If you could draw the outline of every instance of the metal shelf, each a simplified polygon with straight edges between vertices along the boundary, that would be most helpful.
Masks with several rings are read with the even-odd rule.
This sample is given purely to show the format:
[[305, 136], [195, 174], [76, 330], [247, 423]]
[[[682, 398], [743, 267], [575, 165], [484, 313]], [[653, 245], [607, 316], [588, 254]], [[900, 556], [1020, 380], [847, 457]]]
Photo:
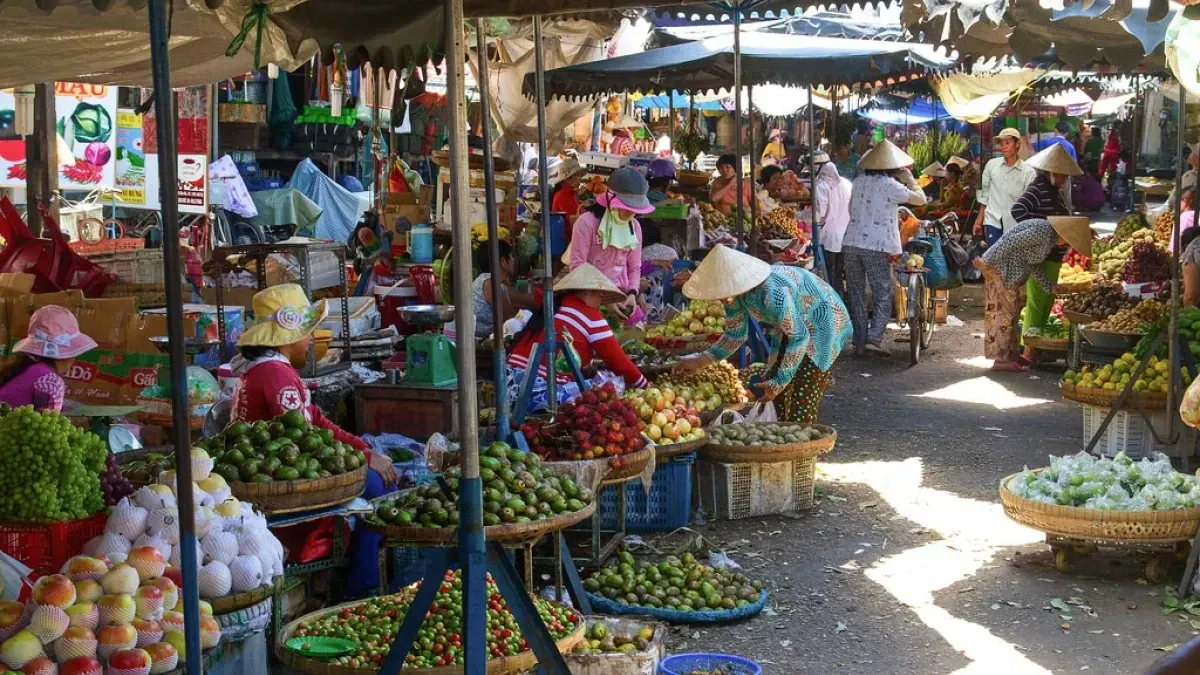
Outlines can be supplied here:
[[[292, 256], [298, 261], [300, 276], [299, 283], [311, 300], [314, 291], [330, 288], [340, 288], [342, 330], [341, 341], [343, 346], [344, 360], [336, 364], [318, 367], [315, 352], [315, 340], [310, 342], [307, 363], [300, 372], [301, 377], [313, 378], [349, 369], [351, 365], [351, 335], [349, 323], [350, 312], [346, 287], [346, 246], [337, 242], [316, 242], [312, 243], [281, 243], [220, 247], [214, 249], [210, 257], [216, 265], [216, 294], [218, 334], [224, 336], [224, 295], [223, 274], [234, 267], [226, 262], [230, 257], [239, 256], [254, 260], [258, 291], [268, 287], [266, 276], [266, 261], [269, 256], [277, 254]], [[332, 253], [337, 260], [339, 284], [317, 287], [311, 286], [312, 272], [310, 256], [319, 253]], [[222, 340], [221, 349], [222, 361], [227, 361], [231, 356]]]

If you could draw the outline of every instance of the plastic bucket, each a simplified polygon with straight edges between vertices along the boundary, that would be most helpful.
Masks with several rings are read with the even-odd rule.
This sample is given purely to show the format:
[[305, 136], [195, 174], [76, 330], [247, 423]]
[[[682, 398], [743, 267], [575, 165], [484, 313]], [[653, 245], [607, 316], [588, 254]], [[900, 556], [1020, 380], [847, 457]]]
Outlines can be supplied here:
[[428, 226], [415, 226], [411, 229], [410, 236], [410, 255], [413, 263], [422, 264], [427, 264], [432, 262], [434, 253], [433, 232], [433, 228]]
[[688, 675], [694, 671], [709, 672], [715, 671], [727, 675], [762, 675], [762, 667], [751, 660], [729, 655], [712, 653], [691, 653], [669, 656], [659, 664], [658, 675]]
[[408, 326], [399, 315], [398, 308], [409, 305], [418, 304], [417, 290], [412, 286], [403, 285], [391, 287], [381, 286], [375, 288], [376, 298], [381, 318], [381, 327], [395, 326], [401, 334], [406, 335], [414, 333], [415, 329]]
[[560, 256], [566, 250], [567, 244], [565, 229], [566, 220], [565, 214], [556, 212], [551, 212], [549, 221], [551, 254], [555, 256]]

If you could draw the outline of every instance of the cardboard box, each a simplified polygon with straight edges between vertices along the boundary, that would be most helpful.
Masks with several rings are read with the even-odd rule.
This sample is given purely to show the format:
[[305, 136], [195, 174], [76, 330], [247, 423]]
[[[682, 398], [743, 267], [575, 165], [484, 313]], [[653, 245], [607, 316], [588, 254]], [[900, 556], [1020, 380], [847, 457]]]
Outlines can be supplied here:
[[[194, 336], [199, 339], [208, 340], [218, 340], [218, 308], [214, 305], [188, 303], [183, 306], [185, 321], [194, 321], [195, 327]], [[231, 353], [235, 350], [237, 341], [244, 332], [246, 308], [231, 305], [224, 308], [224, 345]], [[221, 365], [220, 346], [215, 345], [204, 352], [196, 355], [193, 364], [211, 369]], [[144, 315], [166, 316], [166, 308], [160, 308], [143, 311]]]
[[[429, 223], [431, 199], [423, 199], [416, 194], [409, 192], [389, 193], [387, 199], [384, 210], [384, 227], [394, 232], [396, 222], [403, 218], [408, 220], [412, 225]], [[426, 192], [423, 186], [422, 193]]]

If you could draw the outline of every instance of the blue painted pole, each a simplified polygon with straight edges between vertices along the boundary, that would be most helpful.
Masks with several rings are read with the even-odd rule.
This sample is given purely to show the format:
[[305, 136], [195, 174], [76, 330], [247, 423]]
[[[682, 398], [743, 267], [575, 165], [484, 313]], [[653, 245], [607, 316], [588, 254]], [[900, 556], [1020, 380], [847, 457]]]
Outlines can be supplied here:
[[[533, 16], [539, 164], [540, 215], [542, 226], [542, 248], [544, 261], [543, 272], [544, 342], [548, 359], [547, 395], [549, 409], [553, 411], [557, 408], [556, 385], [553, 365], [557, 352], [554, 325], [553, 276], [553, 260], [550, 231], [551, 193], [548, 165], [545, 71], [542, 16]], [[536, 368], [537, 361], [533, 361], [530, 368]]]
[[159, 170], [163, 232], [163, 260], [168, 324], [171, 396], [173, 412], [173, 442], [180, 461], [176, 462], [182, 574], [183, 586], [180, 590], [184, 609], [185, 662], [187, 673], [201, 673], [200, 610], [198, 594], [193, 489], [190, 455], [191, 444], [188, 414], [185, 341], [181, 295], [182, 290], [179, 251], [176, 114], [170, 81], [168, 0], [150, 0], [148, 7], [155, 110], [158, 122]]

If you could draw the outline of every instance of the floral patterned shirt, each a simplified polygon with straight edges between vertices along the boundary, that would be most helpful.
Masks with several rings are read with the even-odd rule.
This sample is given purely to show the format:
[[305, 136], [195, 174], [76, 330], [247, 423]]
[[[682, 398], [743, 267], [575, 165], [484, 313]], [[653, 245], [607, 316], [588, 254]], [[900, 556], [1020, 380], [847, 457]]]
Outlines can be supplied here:
[[709, 353], [716, 361], [728, 358], [745, 342], [749, 333], [749, 319], [753, 318], [764, 325], [772, 356], [767, 371], [776, 373], [767, 384], [776, 392], [789, 384], [806, 356], [823, 371], [828, 371], [851, 336], [852, 327], [846, 307], [833, 288], [811, 272], [790, 266], [774, 265], [767, 279], [759, 286], [736, 298], [726, 306], [726, 331], [720, 340], [710, 348]]
[[924, 194], [918, 190], [913, 191], [897, 180], [887, 175], [878, 174], [864, 175], [854, 178], [849, 206], [849, 222], [841, 245], [898, 255], [902, 252], [899, 229], [898, 207], [905, 203], [920, 205], [925, 203]]
[[1043, 264], [1052, 250], [1057, 246], [1058, 236], [1049, 221], [1044, 219], [1031, 219], [1020, 223], [1005, 232], [998, 241], [983, 254], [982, 258], [985, 263], [996, 270], [1008, 288], [1024, 283], [1030, 276], [1047, 292], [1053, 294], [1054, 285], [1045, 274]]

